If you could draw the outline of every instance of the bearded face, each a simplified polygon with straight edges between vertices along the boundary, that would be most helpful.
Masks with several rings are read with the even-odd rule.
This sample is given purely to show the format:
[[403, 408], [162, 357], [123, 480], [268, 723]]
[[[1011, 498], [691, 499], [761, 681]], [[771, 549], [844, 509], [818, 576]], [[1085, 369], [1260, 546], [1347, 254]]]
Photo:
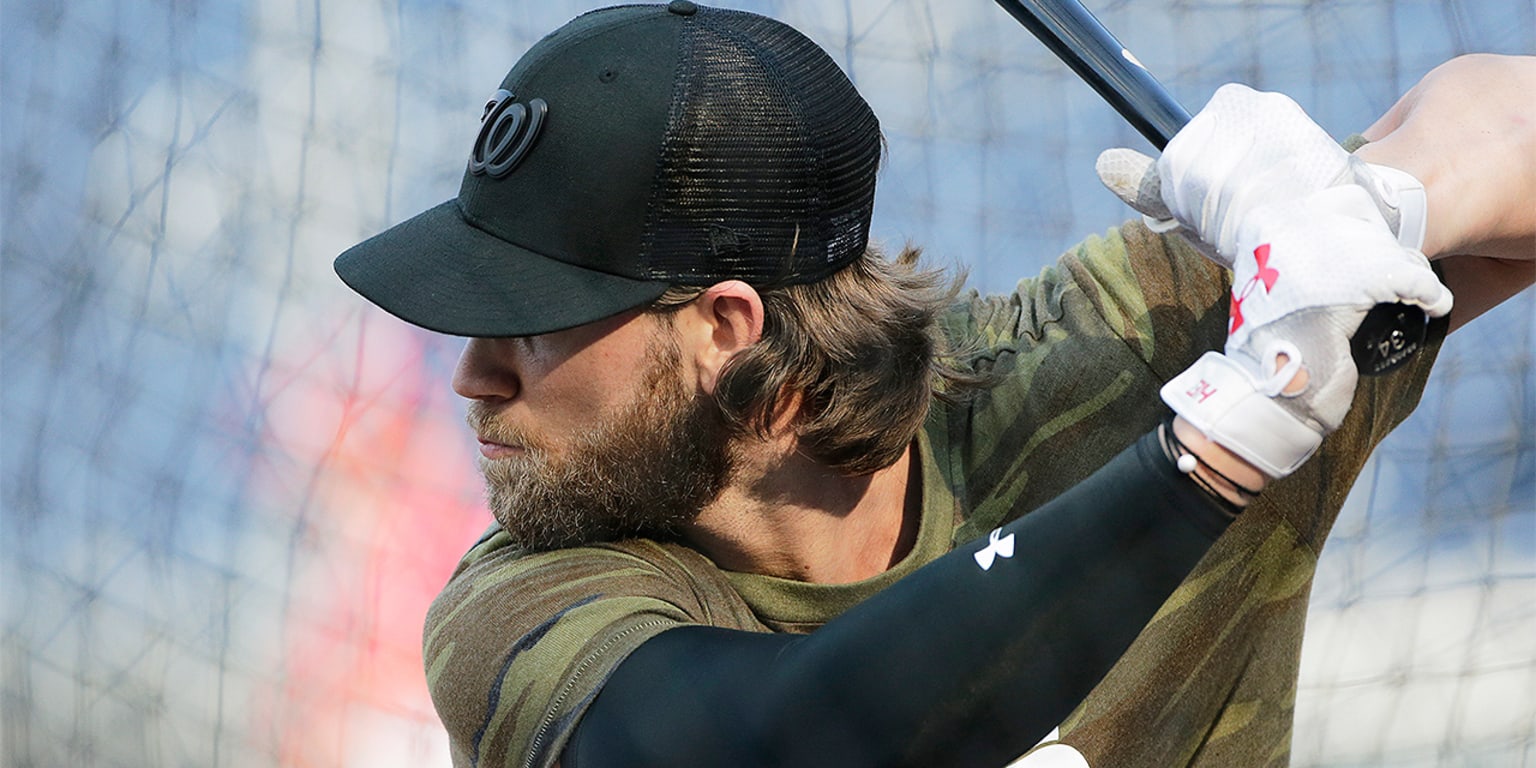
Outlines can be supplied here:
[[514, 458], [481, 458], [479, 464], [486, 481], [489, 505], [500, 526], [524, 549], [543, 550], [635, 537], [675, 538], [723, 488], [731, 472], [730, 443], [712, 402], [686, 388], [680, 373], [680, 355], [675, 342], [664, 332], [651, 340], [636, 397], [615, 411], [601, 416], [586, 430], [558, 435], [537, 434], [497, 420], [496, 410], [478, 401], [470, 403], [468, 417], [471, 427], [487, 439], [525, 449]]

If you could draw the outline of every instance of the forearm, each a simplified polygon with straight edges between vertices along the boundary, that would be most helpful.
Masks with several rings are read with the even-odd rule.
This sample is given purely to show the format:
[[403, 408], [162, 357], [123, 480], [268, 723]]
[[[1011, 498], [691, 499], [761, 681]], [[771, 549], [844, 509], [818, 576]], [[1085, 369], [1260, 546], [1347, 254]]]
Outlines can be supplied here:
[[1362, 135], [1371, 142], [1356, 153], [1367, 161], [1408, 171], [1424, 183], [1427, 195], [1428, 223], [1423, 251], [1431, 258], [1464, 255], [1520, 260], [1536, 259], [1536, 144], [1536, 122], [1531, 113], [1532, 98], [1536, 98], [1536, 57], [1522, 56], [1469, 55], [1453, 59], [1430, 72]]
[[[1441, 280], [1455, 295], [1455, 305], [1448, 322], [1452, 332], [1536, 282], [1536, 225], [1536, 221], [1519, 222], [1521, 214], [1536, 218], [1536, 205], [1518, 205], [1502, 212], [1496, 205], [1510, 201], [1491, 201], [1479, 195], [1502, 188], [1496, 168], [1481, 179], [1425, 147], [1424, 128], [1409, 126], [1377, 137], [1377, 141], [1359, 146], [1354, 153], [1368, 161], [1409, 171], [1425, 184], [1429, 217], [1423, 250], [1436, 263]], [[1411, 100], [1411, 94], [1363, 136], [1381, 135]], [[1528, 195], [1536, 195], [1536, 179], [1524, 179]], [[1517, 188], [1522, 183], [1517, 163], [1512, 177]], [[1519, 136], [1502, 136], [1501, 140], [1519, 143]], [[1536, 141], [1529, 150], [1536, 158]]]
[[1536, 282], [1536, 171], [1536, 121], [1530, 117], [1529, 100], [1536, 96], [1536, 58], [1476, 55], [1457, 58], [1435, 69], [1361, 135], [1370, 142], [1355, 151], [1364, 160], [1410, 172], [1426, 186], [1428, 219], [1422, 251], [1438, 262], [1441, 278], [1457, 299], [1448, 329], [1456, 329]]
[[998, 765], [1022, 752], [1063, 719], [1109, 669], [1227, 525], [1227, 512], [1172, 467], [1149, 435], [1076, 487], [990, 537], [959, 548], [807, 636], [759, 635], [689, 626], [668, 631], [647, 642], [619, 667], [587, 713], [566, 753], [565, 768], [598, 768], [605, 765], [836, 765], [865, 764]]
[[1455, 306], [1449, 317], [1449, 331], [1453, 331], [1530, 286], [1536, 281], [1536, 260], [1514, 260], [1465, 255], [1452, 255], [1436, 261], [1443, 281], [1455, 296]]

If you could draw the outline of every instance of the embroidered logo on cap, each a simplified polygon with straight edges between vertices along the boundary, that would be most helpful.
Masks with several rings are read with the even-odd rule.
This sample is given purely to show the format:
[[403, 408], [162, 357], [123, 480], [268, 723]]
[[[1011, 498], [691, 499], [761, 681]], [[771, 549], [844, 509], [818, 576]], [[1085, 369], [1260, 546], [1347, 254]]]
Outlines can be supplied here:
[[744, 233], [719, 224], [710, 224], [708, 231], [708, 239], [711, 250], [716, 257], [738, 255], [747, 253], [751, 248], [751, 239]]
[[488, 175], [494, 178], [504, 177], [513, 170], [534, 145], [548, 111], [548, 104], [542, 98], [534, 98], [526, 104], [520, 103], [510, 91], [500, 88], [486, 104], [481, 126], [472, 150], [469, 169], [474, 175]]

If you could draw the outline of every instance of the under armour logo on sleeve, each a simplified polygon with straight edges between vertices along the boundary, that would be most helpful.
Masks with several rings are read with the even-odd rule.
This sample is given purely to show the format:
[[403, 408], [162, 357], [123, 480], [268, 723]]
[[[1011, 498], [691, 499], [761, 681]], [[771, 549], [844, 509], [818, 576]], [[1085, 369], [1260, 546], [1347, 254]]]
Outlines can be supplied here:
[[1021, 758], [1010, 764], [1005, 768], [1092, 768], [1082, 753], [1070, 745], [1060, 741], [1060, 728], [1054, 729], [1041, 743]]
[[1014, 534], [1010, 533], [1006, 536], [1001, 536], [1001, 528], [993, 530], [989, 535], [989, 540], [987, 545], [973, 555], [979, 566], [984, 570], [990, 570], [997, 557], [1010, 558], [1014, 555]]

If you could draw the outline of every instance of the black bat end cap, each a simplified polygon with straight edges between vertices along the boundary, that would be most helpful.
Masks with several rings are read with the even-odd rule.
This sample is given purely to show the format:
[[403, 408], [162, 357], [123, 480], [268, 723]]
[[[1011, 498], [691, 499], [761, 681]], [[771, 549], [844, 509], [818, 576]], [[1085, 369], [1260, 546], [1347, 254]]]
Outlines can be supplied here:
[[1422, 347], [1427, 335], [1427, 317], [1420, 307], [1402, 304], [1380, 304], [1368, 313], [1351, 339], [1351, 352], [1360, 374], [1364, 376], [1378, 376], [1396, 369], [1409, 360]]

